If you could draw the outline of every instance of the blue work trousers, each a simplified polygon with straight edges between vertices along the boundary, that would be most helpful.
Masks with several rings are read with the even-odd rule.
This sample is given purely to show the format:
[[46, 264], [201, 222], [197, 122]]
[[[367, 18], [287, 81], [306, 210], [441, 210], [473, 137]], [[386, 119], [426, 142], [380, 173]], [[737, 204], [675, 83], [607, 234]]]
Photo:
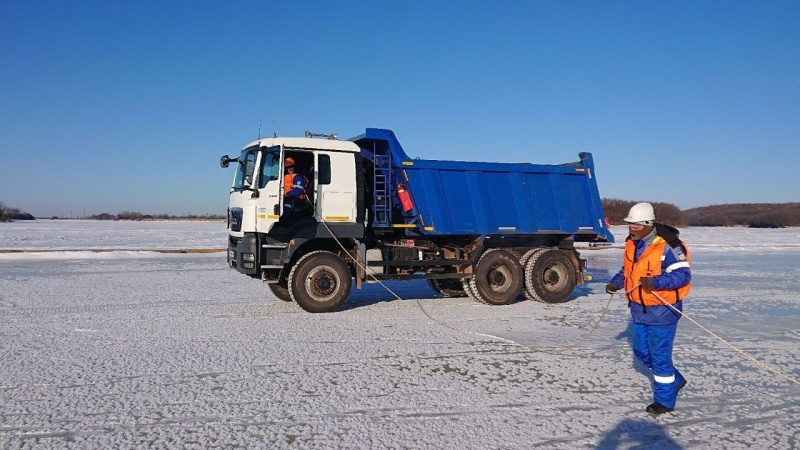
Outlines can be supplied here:
[[633, 350], [638, 359], [646, 366], [652, 370], [653, 380], [654, 401], [668, 408], [675, 408], [678, 387], [685, 379], [674, 366], [672, 360], [673, 343], [677, 327], [677, 323], [669, 325], [648, 325], [634, 323]]

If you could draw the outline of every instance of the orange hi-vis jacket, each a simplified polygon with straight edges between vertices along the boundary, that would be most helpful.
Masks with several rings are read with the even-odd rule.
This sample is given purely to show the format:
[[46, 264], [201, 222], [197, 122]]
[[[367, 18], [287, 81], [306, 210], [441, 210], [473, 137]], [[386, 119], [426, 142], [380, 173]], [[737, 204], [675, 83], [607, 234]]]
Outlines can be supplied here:
[[[639, 285], [641, 277], [654, 277], [662, 274], [662, 262], [669, 245], [663, 237], [657, 235], [651, 244], [646, 248], [637, 260], [635, 259], [636, 249], [633, 239], [629, 238], [626, 242], [625, 251], [623, 259], [623, 269], [625, 278], [625, 289], [628, 300], [646, 306], [664, 305], [652, 292], [649, 292]], [[656, 290], [655, 293], [670, 304], [674, 304], [683, 299], [689, 294], [691, 282], [677, 289]], [[689, 250], [683, 242], [680, 242], [688, 263], [690, 260]]]
[[[306, 190], [307, 186], [307, 180], [304, 176], [294, 173], [296, 174], [284, 174], [284, 196], [288, 195], [292, 189], [298, 188], [302, 189], [302, 193], [300, 193], [293, 198], [300, 199], [305, 199]], [[301, 178], [301, 182], [299, 185], [295, 185], [295, 180], [296, 176]]]

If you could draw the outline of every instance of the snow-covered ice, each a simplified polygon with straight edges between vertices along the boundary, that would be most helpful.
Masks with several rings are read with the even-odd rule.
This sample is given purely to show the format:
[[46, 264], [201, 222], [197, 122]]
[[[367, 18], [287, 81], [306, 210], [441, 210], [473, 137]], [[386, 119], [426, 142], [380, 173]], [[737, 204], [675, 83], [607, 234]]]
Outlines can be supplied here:
[[112, 221], [82, 220], [38, 220], [29, 222], [23, 221], [0, 224], [0, 250], [28, 251], [113, 250], [129, 249], [134, 250], [213, 249], [221, 249], [227, 246], [226, 221]]
[[[482, 448], [800, 448], [800, 387], [752, 363], [687, 320], [681, 321], [673, 357], [690, 384], [680, 394], [675, 412], [652, 418], [643, 408], [651, 402], [650, 383], [630, 352], [627, 303], [604, 293], [603, 286], [620, 265], [621, 247], [583, 251], [593, 279], [575, 292], [568, 302], [554, 306], [526, 300], [500, 307], [479, 304], [467, 298], [437, 298], [424, 282], [389, 283], [403, 301], [374, 284], [353, 293], [341, 312], [314, 315], [273, 297], [265, 285], [227, 268], [224, 253], [176, 254], [152, 252], [158, 250], [223, 248], [226, 241], [224, 222], [131, 222], [39, 221], [0, 224], [0, 253], [0, 273], [0, 437], [4, 448]], [[681, 231], [692, 252], [694, 282], [685, 312], [727, 340], [790, 377], [799, 378], [800, 306], [800, 229], [689, 228]], [[615, 226], [618, 238], [626, 230]]]

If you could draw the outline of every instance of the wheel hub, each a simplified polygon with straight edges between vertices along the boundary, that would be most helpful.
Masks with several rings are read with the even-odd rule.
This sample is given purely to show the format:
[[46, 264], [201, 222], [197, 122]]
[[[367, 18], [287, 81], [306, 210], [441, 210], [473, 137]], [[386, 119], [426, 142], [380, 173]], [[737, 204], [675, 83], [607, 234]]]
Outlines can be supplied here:
[[331, 278], [329, 274], [320, 274], [312, 279], [312, 284], [316, 292], [322, 295], [328, 295], [332, 293], [334, 289], [335, 285], [335, 281]]
[[491, 285], [498, 286], [503, 286], [506, 282], [506, 276], [502, 271], [498, 270], [493, 270], [489, 275], [489, 280]]
[[335, 293], [337, 288], [337, 278], [335, 274], [323, 266], [315, 269], [309, 274], [306, 282], [307, 288], [312, 295], [321, 299], [329, 296]]
[[566, 268], [560, 265], [552, 265], [554, 266], [547, 267], [542, 274], [544, 287], [550, 291], [554, 291], [562, 289], [565, 285], [566, 281]]
[[549, 270], [545, 275], [545, 282], [549, 284], [554, 285], [558, 283], [560, 279], [559, 273], [557, 271], [553, 270]]

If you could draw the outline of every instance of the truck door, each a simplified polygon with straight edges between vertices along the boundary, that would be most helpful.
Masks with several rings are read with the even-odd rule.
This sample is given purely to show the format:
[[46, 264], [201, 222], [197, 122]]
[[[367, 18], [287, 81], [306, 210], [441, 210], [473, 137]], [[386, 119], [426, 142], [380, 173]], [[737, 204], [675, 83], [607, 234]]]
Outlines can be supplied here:
[[278, 220], [283, 207], [282, 203], [283, 199], [281, 183], [282, 183], [283, 161], [283, 145], [269, 147], [262, 147], [258, 164], [258, 173], [256, 221], [256, 231], [266, 234]]
[[255, 214], [256, 206], [254, 178], [256, 176], [259, 153], [257, 147], [251, 147], [242, 151], [237, 160], [238, 163], [230, 193], [228, 217], [228, 228], [232, 235], [241, 237], [245, 233], [255, 231]]

